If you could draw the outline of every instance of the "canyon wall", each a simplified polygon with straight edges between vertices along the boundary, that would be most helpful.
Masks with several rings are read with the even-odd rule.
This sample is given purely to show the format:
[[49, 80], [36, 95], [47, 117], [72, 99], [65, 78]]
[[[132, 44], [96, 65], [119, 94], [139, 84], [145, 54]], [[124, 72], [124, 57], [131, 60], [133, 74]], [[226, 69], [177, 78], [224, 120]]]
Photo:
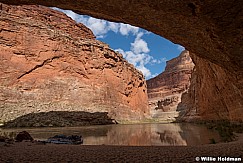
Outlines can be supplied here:
[[194, 121], [217, 120], [228, 120], [233, 121], [242, 122], [243, 118], [243, 76], [239, 74], [235, 74], [219, 66], [204, 59], [197, 57], [195, 54], [191, 53], [190, 54], [195, 64], [195, 68], [192, 74], [191, 83], [189, 90], [182, 95], [182, 100], [178, 107], [178, 111], [180, 111], [180, 115], [178, 120], [183, 121]]
[[108, 45], [96, 40], [92, 32], [83, 25], [76, 23], [64, 14], [45, 7], [37, 6], [10, 6], [1, 4], [0, 25], [0, 122], [8, 121], [29, 113], [33, 113], [53, 111], [67, 111], [108, 112], [108, 116], [117, 120], [140, 120], [149, 115], [147, 100], [146, 83], [143, 75], [124, 59], [122, 55], [110, 49]]
[[166, 62], [165, 71], [155, 77], [151, 79], [146, 81], [147, 82], [148, 96], [150, 109], [152, 118], [155, 118], [161, 120], [174, 120], [178, 115], [177, 107], [181, 100], [181, 94], [188, 90], [190, 83], [191, 74], [194, 67], [192, 60], [189, 55], [189, 51], [185, 50], [177, 57]]

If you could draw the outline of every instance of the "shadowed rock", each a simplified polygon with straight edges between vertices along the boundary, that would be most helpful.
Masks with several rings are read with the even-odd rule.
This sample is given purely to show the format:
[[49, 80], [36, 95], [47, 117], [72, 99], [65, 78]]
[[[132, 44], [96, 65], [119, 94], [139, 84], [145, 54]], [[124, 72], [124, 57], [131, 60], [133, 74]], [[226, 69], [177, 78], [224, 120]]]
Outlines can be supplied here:
[[32, 113], [19, 117], [12, 121], [7, 122], [3, 127], [9, 128], [14, 127], [58, 127], [77, 126], [98, 125], [102, 125], [113, 124], [116, 122], [115, 121], [109, 117], [107, 112], [101, 113], [103, 112], [88, 113], [90, 112], [74, 112], [60, 111], [56, 112], [52, 111], [50, 112]]
[[82, 144], [83, 142], [82, 136], [74, 135], [69, 136], [61, 135], [56, 135], [53, 137], [47, 139], [49, 140], [45, 141], [46, 143], [61, 144], [74, 144], [79, 145], [77, 144]]
[[34, 140], [31, 136], [27, 131], [23, 131], [19, 133], [18, 133], [16, 137], [15, 138], [16, 141], [21, 142], [25, 140], [26, 141], [33, 141]]

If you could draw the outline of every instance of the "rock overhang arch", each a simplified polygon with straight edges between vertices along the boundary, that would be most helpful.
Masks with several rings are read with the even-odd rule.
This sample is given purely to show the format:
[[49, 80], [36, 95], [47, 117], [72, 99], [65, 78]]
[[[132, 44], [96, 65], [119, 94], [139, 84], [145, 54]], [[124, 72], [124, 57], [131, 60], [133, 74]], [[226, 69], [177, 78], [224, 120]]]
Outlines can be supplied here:
[[75, 1], [55, 0], [48, 1], [36, 0], [21, 0], [17, 1], [11, 0], [0, 0], [0, 2], [17, 5], [22, 4], [38, 4], [51, 7], [58, 7], [64, 9], [68, 9], [80, 14], [84, 14], [117, 22], [122, 22], [141, 27], [164, 37], [174, 42], [182, 45], [198, 56], [204, 58], [225, 68], [231, 71], [242, 71], [243, 67], [243, 57], [242, 53], [243, 49], [242, 19], [243, 13], [242, 9], [243, 3], [242, 1], [222, 1], [212, 0], [208, 1], [198, 0], [171, 1], [167, 0], [152, 1], [146, 0], [137, 1], [131, 0], [118, 0], [114, 1], [94, 0], [79, 0]]

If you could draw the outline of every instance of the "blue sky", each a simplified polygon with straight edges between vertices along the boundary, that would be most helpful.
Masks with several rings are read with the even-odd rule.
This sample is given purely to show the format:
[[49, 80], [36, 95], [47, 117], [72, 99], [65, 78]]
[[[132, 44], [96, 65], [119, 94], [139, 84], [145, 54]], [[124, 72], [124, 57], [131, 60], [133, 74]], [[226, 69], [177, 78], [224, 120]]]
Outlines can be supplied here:
[[110, 22], [105, 20], [98, 19], [84, 15], [79, 15], [69, 10], [62, 10], [55, 8], [55, 9], [63, 12], [77, 22], [83, 24], [92, 30], [95, 35], [97, 39], [108, 44], [113, 49], [121, 53], [127, 60], [143, 73], [146, 79], [149, 79], [159, 74], [164, 70], [167, 60], [174, 58], [179, 55], [182, 50], [184, 50], [184, 47], [173, 43], [166, 39], [151, 32], [145, 30], [141, 28], [132, 26], [128, 24]]

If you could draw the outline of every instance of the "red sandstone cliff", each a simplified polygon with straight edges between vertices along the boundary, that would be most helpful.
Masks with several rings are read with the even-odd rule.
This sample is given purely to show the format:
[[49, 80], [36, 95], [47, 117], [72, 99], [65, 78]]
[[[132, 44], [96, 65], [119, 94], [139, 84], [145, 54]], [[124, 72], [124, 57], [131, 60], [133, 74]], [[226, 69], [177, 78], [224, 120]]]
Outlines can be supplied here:
[[179, 120], [187, 121], [208, 120], [227, 120], [241, 122], [243, 117], [242, 111], [243, 107], [243, 94], [242, 96], [243, 88], [243, 79], [241, 74], [235, 74], [219, 66], [204, 59], [197, 57], [195, 54], [191, 53], [191, 56], [195, 64], [195, 68], [192, 74], [191, 84], [188, 91], [182, 95], [182, 100], [178, 107], [178, 111], [180, 112]]
[[82, 24], [77, 24], [72, 20], [62, 13], [40, 6], [15, 6], [1, 5], [2, 7], [0, 18], [0, 121], [6, 121], [29, 113], [53, 111], [66, 111], [109, 112], [109, 116], [118, 120], [139, 120], [148, 115], [146, 84], [143, 75], [139, 72], [119, 54], [110, 49], [108, 45], [96, 40], [91, 31]]
[[155, 118], [159, 118], [164, 120], [169, 119], [174, 119], [172, 118], [179, 115], [176, 112], [178, 104], [181, 102], [181, 97], [182, 93], [186, 91], [189, 88], [191, 75], [194, 65], [189, 55], [189, 52], [185, 50], [177, 57], [171, 60], [167, 61], [165, 71], [160, 74], [154, 78], [151, 79], [147, 81], [149, 104], [151, 111], [151, 116]]

